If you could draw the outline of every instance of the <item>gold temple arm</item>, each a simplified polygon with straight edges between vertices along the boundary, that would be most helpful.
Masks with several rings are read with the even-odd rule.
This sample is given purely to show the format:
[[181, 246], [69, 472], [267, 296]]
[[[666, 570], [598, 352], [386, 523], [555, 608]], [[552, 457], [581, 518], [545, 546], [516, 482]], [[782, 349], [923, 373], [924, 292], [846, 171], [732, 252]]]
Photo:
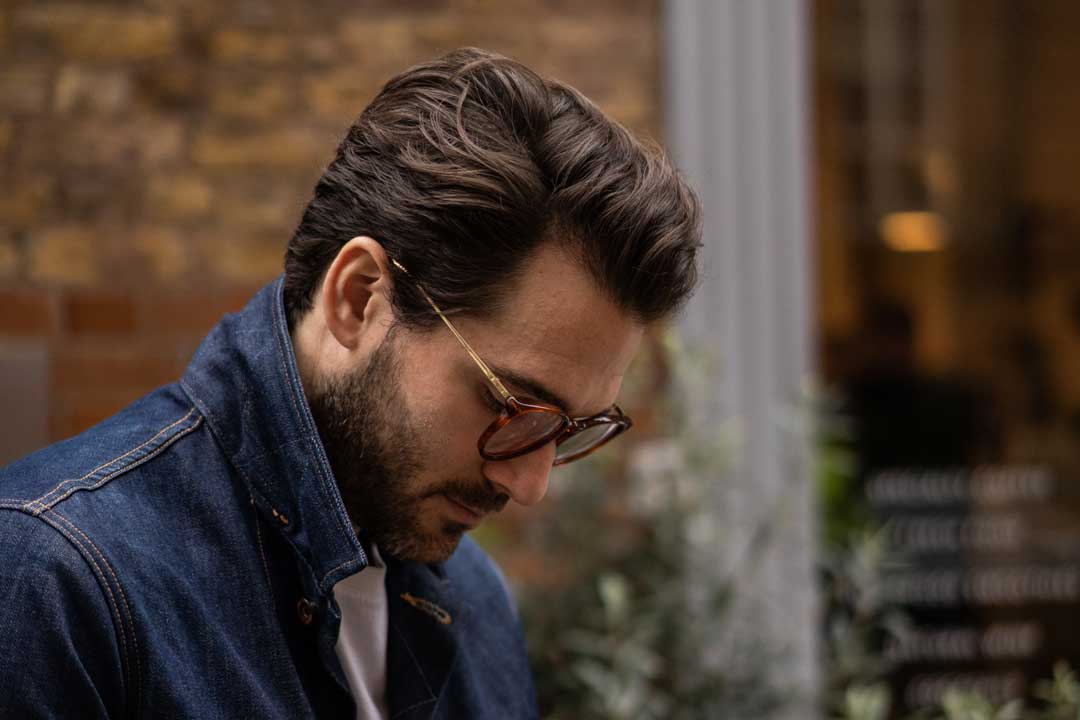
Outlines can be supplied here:
[[[427, 301], [477, 365], [491, 384], [499, 393], [505, 401], [511, 400], [512, 396], [502, 383], [449, 320], [429, 295], [422, 285], [414, 281], [415, 285]], [[391, 258], [391, 262], [411, 279], [411, 275], [406, 268], [395, 259]]]

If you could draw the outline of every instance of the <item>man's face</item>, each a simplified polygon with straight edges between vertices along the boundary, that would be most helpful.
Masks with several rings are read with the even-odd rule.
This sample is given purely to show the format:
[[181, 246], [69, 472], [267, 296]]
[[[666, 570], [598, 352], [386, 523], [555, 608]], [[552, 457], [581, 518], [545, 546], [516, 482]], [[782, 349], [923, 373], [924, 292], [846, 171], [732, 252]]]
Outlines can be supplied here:
[[[443, 325], [422, 333], [395, 326], [363, 367], [318, 382], [310, 402], [346, 506], [356, 528], [392, 557], [426, 563], [444, 562], [453, 552], [463, 534], [511, 500], [529, 506], [544, 497], [554, 455], [553, 444], [511, 461], [486, 461], [477, 452], [477, 439], [500, 412], [485, 377], [447, 328]], [[557, 405], [572, 416], [591, 415], [607, 408], [615, 401], [624, 374], [640, 341], [642, 328], [603, 297], [577, 263], [549, 243], [531, 259], [499, 312], [491, 319], [451, 318], [457, 328], [515, 396], [531, 397]]]

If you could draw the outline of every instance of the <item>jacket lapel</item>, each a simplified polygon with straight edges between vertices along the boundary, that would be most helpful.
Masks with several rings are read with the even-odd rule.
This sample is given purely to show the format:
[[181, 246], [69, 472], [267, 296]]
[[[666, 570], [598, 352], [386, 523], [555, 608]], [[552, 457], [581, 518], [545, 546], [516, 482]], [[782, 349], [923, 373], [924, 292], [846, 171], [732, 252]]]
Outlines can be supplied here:
[[457, 631], [467, 609], [454, 595], [449, 579], [442, 574], [440, 567], [398, 562], [388, 557], [386, 584], [389, 609], [389, 628], [387, 658], [387, 698], [391, 720], [427, 720], [435, 716], [454, 664], [458, 645]]

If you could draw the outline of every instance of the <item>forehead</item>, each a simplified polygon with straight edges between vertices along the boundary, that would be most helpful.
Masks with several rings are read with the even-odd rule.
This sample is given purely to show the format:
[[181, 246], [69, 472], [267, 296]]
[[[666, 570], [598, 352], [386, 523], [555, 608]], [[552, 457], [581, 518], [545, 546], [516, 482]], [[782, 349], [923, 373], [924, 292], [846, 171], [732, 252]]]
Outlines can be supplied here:
[[552, 243], [546, 243], [526, 262], [521, 276], [512, 288], [503, 307], [494, 318], [469, 322], [469, 329], [476, 337], [476, 350], [490, 362], [535, 379], [568, 401], [567, 411], [574, 413], [594, 412], [606, 408], [614, 401], [624, 374], [639, 344], [643, 328], [602, 294], [580, 263]]

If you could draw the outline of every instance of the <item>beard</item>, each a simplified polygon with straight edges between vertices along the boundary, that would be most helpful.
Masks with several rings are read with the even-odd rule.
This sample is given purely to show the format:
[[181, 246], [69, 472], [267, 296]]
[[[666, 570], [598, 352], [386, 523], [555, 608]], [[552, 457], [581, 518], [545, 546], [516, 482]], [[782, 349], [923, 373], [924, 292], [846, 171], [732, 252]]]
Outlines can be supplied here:
[[453, 553], [468, 527], [443, 517], [436, 520], [435, 528], [425, 528], [421, 514], [423, 501], [442, 493], [483, 512], [496, 512], [505, 505], [509, 497], [495, 491], [488, 480], [473, 481], [448, 479], [421, 487], [420, 476], [424, 467], [438, 467], [424, 451], [426, 437], [410, 414], [400, 379], [402, 365], [396, 342], [398, 328], [392, 327], [365, 367], [318, 382], [310, 400], [311, 409], [349, 518], [358, 534], [378, 547], [380, 552], [398, 559], [430, 564], [445, 562]]

